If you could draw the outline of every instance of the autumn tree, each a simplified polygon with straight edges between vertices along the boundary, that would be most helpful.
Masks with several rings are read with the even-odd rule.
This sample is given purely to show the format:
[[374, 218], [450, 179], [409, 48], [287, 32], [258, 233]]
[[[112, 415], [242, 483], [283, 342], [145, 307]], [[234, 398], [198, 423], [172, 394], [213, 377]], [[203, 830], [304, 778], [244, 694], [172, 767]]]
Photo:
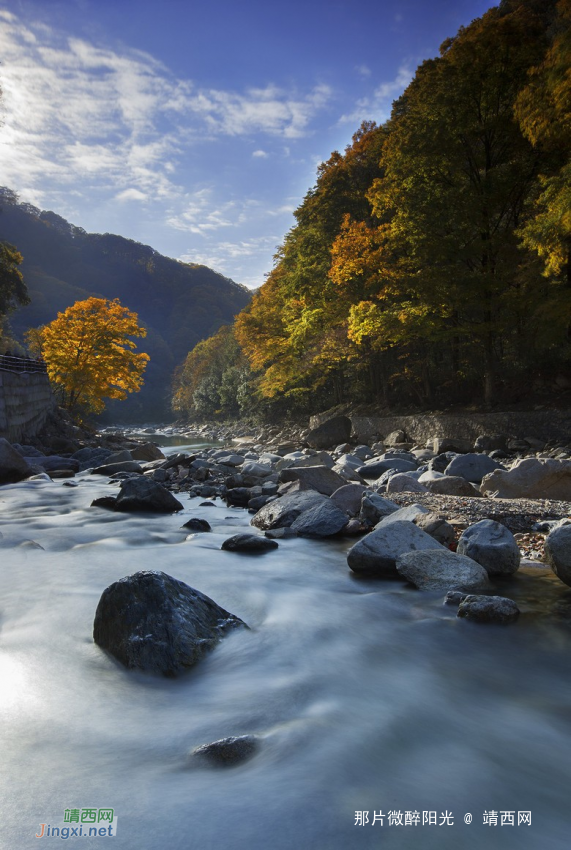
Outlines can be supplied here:
[[5, 315], [16, 307], [28, 304], [30, 300], [22, 274], [18, 267], [23, 261], [22, 256], [15, 247], [5, 242], [0, 242], [0, 315]]
[[62, 398], [62, 404], [74, 414], [102, 412], [105, 406], [104, 399], [125, 399], [129, 393], [138, 391], [142, 386], [144, 370], [149, 359], [148, 354], [135, 352], [136, 344], [131, 337], [146, 337], [146, 329], [138, 325], [138, 315], [120, 304], [119, 299], [109, 300], [92, 297], [75, 303], [49, 324], [28, 333], [27, 340], [33, 354], [41, 353], [46, 362], [49, 378]]

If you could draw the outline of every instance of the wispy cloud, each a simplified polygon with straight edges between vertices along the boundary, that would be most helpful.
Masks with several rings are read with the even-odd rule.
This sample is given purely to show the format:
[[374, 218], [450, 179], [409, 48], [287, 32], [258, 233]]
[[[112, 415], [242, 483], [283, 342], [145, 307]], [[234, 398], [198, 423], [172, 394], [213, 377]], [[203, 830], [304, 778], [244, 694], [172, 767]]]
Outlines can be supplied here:
[[393, 100], [402, 93], [413, 77], [413, 71], [409, 65], [405, 64], [400, 67], [394, 79], [390, 81], [380, 83], [370, 96], [359, 99], [352, 111], [341, 116], [338, 123], [343, 124], [347, 123], [354, 124], [364, 120], [374, 120], [381, 124], [390, 117], [391, 108]]
[[[174, 77], [165, 66], [147, 53], [126, 49], [121, 52], [64, 35], [44, 25], [26, 22], [9, 11], [0, 11], [0, 42], [3, 125], [0, 134], [0, 157], [3, 173], [2, 182], [21, 191], [23, 196], [41, 198], [41, 187], [50, 179], [61, 188], [108, 190], [121, 200], [174, 199], [185, 195], [176, 176], [178, 166], [191, 146], [209, 137], [262, 135], [294, 140], [310, 132], [312, 120], [327, 104], [332, 93], [325, 85], [303, 92], [289, 91], [270, 85], [239, 92], [199, 88], [193, 81]], [[266, 152], [261, 148], [253, 154], [262, 158]], [[224, 226], [213, 220], [211, 225]]]
[[227, 241], [217, 243], [213, 250], [189, 251], [182, 254], [178, 259], [184, 262], [204, 264], [226, 275], [231, 268], [241, 270], [240, 281], [250, 287], [258, 287], [263, 283], [265, 274], [271, 267], [272, 258], [281, 239], [276, 235], [266, 235], [260, 237], [233, 242]]

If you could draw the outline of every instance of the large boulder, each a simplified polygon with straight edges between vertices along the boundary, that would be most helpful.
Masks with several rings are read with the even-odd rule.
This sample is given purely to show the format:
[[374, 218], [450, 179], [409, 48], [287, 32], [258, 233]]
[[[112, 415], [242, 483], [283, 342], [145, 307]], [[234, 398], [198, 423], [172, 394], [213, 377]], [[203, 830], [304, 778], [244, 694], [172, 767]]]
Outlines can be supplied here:
[[428, 492], [428, 489], [414, 477], [412, 475], [405, 473], [398, 473], [392, 476], [391, 476], [386, 486], [386, 491], [388, 494], [402, 492]]
[[371, 527], [376, 525], [383, 518], [398, 511], [399, 509], [398, 505], [376, 493], [365, 492], [362, 497], [359, 518], [364, 525]]
[[279, 475], [280, 482], [287, 482], [299, 480], [307, 487], [320, 493], [327, 496], [331, 495], [346, 483], [345, 479], [326, 466], [322, 465], [317, 466], [299, 467], [292, 467], [281, 471]]
[[327, 497], [312, 490], [306, 490], [285, 495], [263, 506], [251, 519], [251, 524], [263, 530], [284, 527], [290, 527], [297, 517], [304, 511], [325, 501]]
[[337, 416], [327, 420], [323, 423], [315, 428], [309, 431], [305, 438], [306, 442], [313, 448], [320, 449], [327, 449], [349, 441], [352, 426], [349, 418], [345, 416]]
[[496, 470], [485, 476], [481, 485], [481, 490], [484, 495], [495, 495], [500, 498], [517, 498], [571, 500], [571, 461], [541, 458], [523, 458], [515, 463], [509, 471], [501, 469]]
[[468, 595], [460, 602], [457, 614], [458, 617], [465, 618], [474, 622], [487, 623], [508, 624], [515, 621], [519, 616], [520, 611], [516, 603], [509, 598], [494, 596]]
[[481, 482], [483, 477], [497, 469], [502, 469], [501, 464], [484, 454], [468, 453], [467, 454], [459, 455], [453, 458], [445, 470], [445, 474], [449, 476], [458, 476], [465, 479], [470, 482], [478, 484]]
[[401, 576], [421, 590], [433, 590], [444, 591], [452, 589], [459, 589], [470, 591], [488, 587], [490, 583], [486, 570], [477, 563], [469, 558], [446, 549], [435, 551], [427, 550], [406, 552], [399, 556], [396, 562], [397, 571]]
[[439, 477], [433, 478], [422, 482], [429, 491], [435, 494], [468, 497], [479, 497], [480, 493], [471, 482], [460, 476], [446, 474]]
[[360, 575], [375, 577], [397, 577], [396, 561], [403, 554], [410, 551], [428, 549], [443, 551], [448, 551], [427, 534], [419, 529], [411, 521], [393, 522], [386, 527], [379, 527], [365, 536], [349, 550], [347, 558], [348, 564], [352, 571]]
[[348, 515], [337, 507], [328, 497], [324, 501], [311, 507], [304, 511], [292, 522], [291, 527], [299, 536], [319, 538], [332, 536], [340, 532], [349, 521]]
[[448, 522], [444, 516], [432, 512], [430, 513], [419, 513], [413, 520], [417, 526], [427, 533], [444, 546], [449, 546], [456, 541], [456, 533], [454, 527]]
[[131, 450], [131, 455], [133, 460], [148, 462], [158, 460], [165, 459], [165, 455], [158, 446], [151, 442], [147, 442], [136, 446], [136, 447]]
[[544, 548], [546, 561], [551, 567], [554, 573], [566, 584], [571, 586], [571, 525], [562, 525], [553, 529], [548, 535], [545, 541]]
[[111, 476], [123, 472], [143, 474], [143, 469], [139, 463], [133, 460], [129, 460], [127, 461], [121, 461], [113, 463], [106, 463], [93, 469], [92, 470], [92, 474]]
[[361, 503], [363, 495], [367, 488], [361, 484], [345, 484], [335, 491], [331, 496], [331, 501], [340, 509], [352, 517], [357, 516], [361, 508]]
[[49, 473], [56, 470], [68, 470], [74, 472], [78, 472], [80, 468], [80, 464], [78, 460], [74, 458], [66, 458], [55, 455], [39, 457], [28, 457], [24, 459], [30, 464], [34, 464], [42, 467], [45, 472]]
[[385, 472], [392, 469], [396, 472], [406, 472], [416, 470], [418, 465], [415, 462], [398, 457], [385, 456], [384, 458], [371, 461], [362, 466], [357, 469], [358, 474], [363, 478], [369, 480], [378, 478]]
[[142, 571], [121, 579], [107, 587], [100, 599], [95, 615], [93, 635], [95, 643], [110, 653], [127, 668], [174, 677], [196, 664], [219, 640], [228, 630], [246, 625], [241, 619], [218, 606], [213, 600], [182, 582], [160, 571]]
[[[0, 438], [0, 484], [14, 483], [21, 480], [29, 475], [33, 474], [29, 464], [15, 448], [4, 438]], [[36, 463], [38, 459], [34, 458], [32, 462]]]
[[376, 529], [390, 525], [394, 523], [399, 523], [404, 521], [417, 523], [417, 518], [421, 515], [427, 515], [430, 513], [429, 509], [417, 503], [400, 508], [395, 511], [391, 511], [379, 520], [375, 527]]
[[467, 528], [462, 534], [458, 542], [457, 552], [470, 558], [482, 565], [489, 575], [510, 575], [516, 572], [519, 568], [521, 556], [518, 545], [511, 531], [503, 525], [490, 519], [484, 519]]
[[148, 512], [171, 513], [182, 510], [183, 506], [168, 490], [159, 483], [141, 475], [135, 478], [130, 478], [122, 482], [120, 490], [116, 500], [114, 510], [122, 512]]

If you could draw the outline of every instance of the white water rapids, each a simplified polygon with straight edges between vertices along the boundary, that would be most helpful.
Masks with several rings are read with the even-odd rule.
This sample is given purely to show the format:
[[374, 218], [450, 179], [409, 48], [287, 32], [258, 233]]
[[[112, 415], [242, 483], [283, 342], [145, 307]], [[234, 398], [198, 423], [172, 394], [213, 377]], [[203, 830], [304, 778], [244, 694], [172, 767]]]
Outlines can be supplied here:
[[[185, 512], [171, 516], [126, 515], [89, 507], [93, 498], [116, 492], [105, 480], [82, 472], [73, 488], [56, 481], [24, 482], [0, 488], [0, 614], [0, 727], [2, 766], [0, 843], [11, 850], [61, 843], [61, 836], [36, 838], [41, 824], [63, 826], [65, 808], [112, 807], [118, 820], [113, 847], [152, 850], [363, 850], [374, 848], [563, 850], [569, 846], [569, 785], [571, 769], [571, 592], [545, 570], [526, 571], [503, 586], [523, 609], [519, 622], [506, 628], [476, 625], [455, 618], [456, 609], [442, 605], [442, 595], [417, 592], [399, 582], [356, 580], [350, 575], [344, 555], [352, 541], [284, 540], [276, 551], [255, 558], [219, 550], [224, 538], [247, 528], [251, 515], [240, 509], [198, 506], [201, 500], [181, 495]], [[111, 582], [141, 569], [160, 569], [205, 593], [251, 626], [231, 633], [188, 675], [170, 681], [127, 671], [92, 643], [93, 616], [101, 593]], [[261, 737], [261, 749], [249, 762], [225, 770], [193, 766], [187, 755], [196, 745], [247, 732]], [[179, 528], [191, 515], [208, 519], [214, 532], [190, 535]], [[437, 812], [437, 825], [404, 825], [405, 812]], [[517, 826], [517, 811], [531, 811], [531, 825]], [[501, 824], [499, 812], [515, 812], [515, 825]], [[69, 838], [69, 842], [98, 846], [100, 838]], [[402, 812], [402, 824], [388, 825], [388, 812]], [[496, 811], [498, 823], [483, 825], [483, 813]], [[369, 823], [356, 826], [356, 812], [368, 812]], [[452, 814], [453, 824], [439, 822], [445, 812]], [[372, 817], [383, 811], [383, 826]]]

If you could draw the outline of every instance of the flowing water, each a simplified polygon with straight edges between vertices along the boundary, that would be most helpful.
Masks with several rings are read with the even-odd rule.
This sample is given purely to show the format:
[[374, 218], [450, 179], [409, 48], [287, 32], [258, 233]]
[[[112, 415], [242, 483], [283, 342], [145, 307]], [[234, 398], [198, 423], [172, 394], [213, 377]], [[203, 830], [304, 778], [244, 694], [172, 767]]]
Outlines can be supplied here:
[[[104, 479], [82, 473], [71, 488], [58, 481], [23, 482], [0, 489], [0, 614], [0, 728], [2, 764], [0, 843], [11, 850], [36, 847], [42, 825], [64, 827], [64, 809], [114, 808], [116, 831], [114, 847], [150, 850], [364, 850], [379, 848], [546, 850], [569, 847], [569, 784], [571, 769], [571, 592], [542, 568], [527, 570], [505, 586], [523, 610], [519, 621], [510, 627], [480, 626], [456, 619], [455, 609], [442, 605], [442, 594], [419, 593], [398, 582], [352, 579], [344, 557], [350, 541], [285, 540], [276, 551], [255, 558], [219, 550], [225, 537], [247, 528], [250, 516], [241, 509], [205, 506], [183, 494], [184, 513], [171, 516], [124, 515], [88, 507], [94, 498], [114, 491]], [[141, 569], [161, 569], [205, 593], [252, 627], [232, 632], [190, 674], [172, 681], [127, 671], [92, 643], [93, 616], [101, 593], [112, 581]], [[261, 736], [261, 749], [249, 762], [225, 770], [194, 765], [187, 755], [195, 746], [227, 736], [248, 733]], [[209, 519], [213, 533], [189, 535], [179, 528], [190, 515]], [[437, 825], [405, 824], [405, 812], [436, 812]], [[531, 811], [531, 825], [517, 825], [517, 812]], [[515, 812], [515, 825], [501, 824], [501, 812]], [[483, 813], [497, 812], [498, 824], [483, 825]], [[389, 825], [388, 813], [401, 811], [403, 824]], [[356, 825], [356, 812], [368, 812], [368, 824]], [[44, 834], [42, 841], [57, 845], [63, 838]], [[449, 812], [454, 823], [439, 824]]]

